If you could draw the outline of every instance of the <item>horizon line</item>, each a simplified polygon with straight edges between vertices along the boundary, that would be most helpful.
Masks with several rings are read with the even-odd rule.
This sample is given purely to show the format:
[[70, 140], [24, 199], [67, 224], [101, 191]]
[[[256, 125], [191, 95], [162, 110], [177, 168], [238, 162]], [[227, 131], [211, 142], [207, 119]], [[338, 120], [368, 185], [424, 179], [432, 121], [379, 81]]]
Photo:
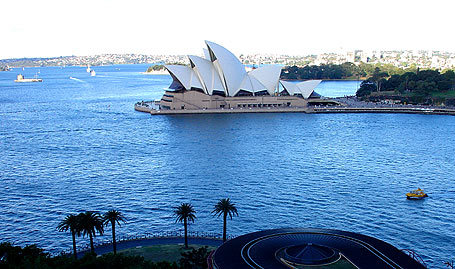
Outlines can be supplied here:
[[[45, 56], [30, 56], [22, 57], [4, 58], [0, 58], [0, 61], [8, 60], [29, 59], [52, 59], [56, 58], [77, 57], [92, 57], [104, 55], [132, 55], [155, 56], [185, 56], [188, 54], [156, 54], [134, 53], [100, 53], [98, 54], [76, 55]], [[404, 52], [409, 51], [414, 52], [437, 52], [442, 53], [455, 54], [455, 51], [439, 50], [412, 49], [396, 49], [390, 50], [372, 49], [363, 49], [347, 50], [347, 49], [343, 52], [355, 52], [359, 51], [368, 52]], [[247, 55], [245, 56], [254, 55], [268, 55], [285, 56], [298, 57], [315, 56], [325, 54], [340, 54], [340, 52], [329, 51], [325, 52], [319, 53], [299, 54], [263, 53], [241, 53], [238, 55]]]

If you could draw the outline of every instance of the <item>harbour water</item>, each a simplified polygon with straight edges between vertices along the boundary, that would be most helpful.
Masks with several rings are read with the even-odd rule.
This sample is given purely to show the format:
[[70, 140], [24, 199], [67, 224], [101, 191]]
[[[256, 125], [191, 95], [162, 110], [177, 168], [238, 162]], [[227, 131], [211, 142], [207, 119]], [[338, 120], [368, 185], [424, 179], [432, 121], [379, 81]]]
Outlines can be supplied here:
[[[147, 65], [92, 66], [97, 75], [93, 77], [82, 67], [68, 67], [28, 68], [0, 73], [0, 239], [22, 245], [34, 243], [52, 252], [71, 248], [71, 235], [56, 230], [57, 224], [68, 214], [87, 210], [106, 211], [113, 208], [122, 211], [129, 221], [117, 230], [118, 235], [142, 235], [148, 232], [182, 230], [182, 225], [174, 220], [172, 208], [182, 202], [191, 202], [197, 212], [197, 219], [189, 230], [222, 233], [222, 220], [211, 215], [215, 203], [222, 198], [230, 197], [238, 207], [239, 215], [228, 222], [228, 233], [235, 235], [271, 228], [292, 227], [332, 228], [362, 233], [379, 238], [399, 248], [415, 250], [431, 267], [444, 268], [443, 262], [455, 257], [455, 192], [454, 188], [455, 116], [388, 114], [302, 114], [298, 113], [153, 116], [133, 110], [136, 101], [159, 99], [172, 79], [166, 75], [142, 75]], [[321, 84], [318, 92], [326, 96], [354, 95], [358, 82], [334, 81]], [[430, 197], [421, 201], [406, 201], [405, 192], [418, 187], [424, 188]], [[38, 71], [43, 83], [17, 84], [13, 82], [18, 72], [32, 78]], [[78, 245], [88, 243], [86, 238], [77, 238]], [[110, 232], [107, 228], [107, 235], [95, 240], [107, 240]]]

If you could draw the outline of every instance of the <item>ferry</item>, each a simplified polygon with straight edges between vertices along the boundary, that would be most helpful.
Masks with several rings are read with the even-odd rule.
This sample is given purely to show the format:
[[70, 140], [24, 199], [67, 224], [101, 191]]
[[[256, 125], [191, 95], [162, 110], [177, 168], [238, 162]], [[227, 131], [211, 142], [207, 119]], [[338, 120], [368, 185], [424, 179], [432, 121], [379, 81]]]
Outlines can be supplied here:
[[424, 193], [423, 189], [418, 188], [417, 190], [414, 190], [406, 194], [407, 199], [412, 199], [419, 200], [429, 196], [425, 193]]
[[18, 82], [24, 83], [27, 82], [42, 82], [43, 80], [36, 77], [35, 78], [27, 79], [21, 74], [19, 74], [18, 76], [17, 74], [17, 79], [13, 81]]

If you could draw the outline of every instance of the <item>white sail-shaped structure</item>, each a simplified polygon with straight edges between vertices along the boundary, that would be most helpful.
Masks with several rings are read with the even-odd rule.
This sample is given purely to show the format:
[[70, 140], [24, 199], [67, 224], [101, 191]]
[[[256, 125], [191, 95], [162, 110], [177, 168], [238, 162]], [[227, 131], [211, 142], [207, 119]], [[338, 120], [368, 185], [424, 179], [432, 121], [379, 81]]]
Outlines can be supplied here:
[[203, 89], [206, 94], [212, 95], [214, 90], [220, 91], [221, 92], [225, 92], [224, 88], [217, 71], [211, 61], [197, 56], [189, 55], [190, 65], [200, 81]]
[[267, 91], [270, 95], [274, 95], [276, 88], [277, 90], [279, 78], [281, 74], [281, 66], [275, 65], [268, 65], [266, 66], [262, 66], [249, 72], [250, 75], [258, 80], [266, 87]]
[[301, 96], [306, 99], [312, 96], [314, 90], [321, 81], [319, 80], [312, 80], [299, 83], [293, 83], [279, 80], [281, 73], [281, 66], [275, 65], [265, 65], [246, 73], [245, 68], [236, 56], [225, 48], [213, 42], [205, 41], [207, 47], [204, 51], [205, 58], [192, 55], [189, 56], [190, 66], [174, 65], [167, 65], [165, 66], [173, 78], [173, 82], [169, 88], [176, 90], [198, 90], [208, 95], [221, 95], [228, 97], [251, 95], [268, 95], [273, 96], [278, 94], [279, 82], [281, 83], [285, 91], [291, 96]]
[[201, 82], [200, 81], [197, 77], [195, 73], [190, 67], [181, 65], [165, 65], [165, 67], [173, 77], [174, 81], [173, 85], [179, 84], [185, 88], [185, 89], [189, 90], [192, 88], [202, 88]]
[[239, 89], [239, 91], [241, 90], [246, 91], [252, 93], [261, 92], [268, 89], [262, 84], [262, 83], [253, 76], [249, 75], [251, 74], [246, 74], [243, 79]]
[[294, 83], [280, 80], [280, 82], [283, 87], [283, 91], [287, 91], [289, 95], [293, 96], [294, 95], [300, 95], [304, 98], [307, 99], [313, 94], [314, 90], [321, 82], [321, 80], [310, 80], [298, 83]]
[[204, 57], [189, 55], [189, 66], [177, 65], [165, 65], [173, 79], [172, 83], [159, 102], [160, 109], [167, 110], [180, 110], [175, 113], [192, 113], [187, 111], [198, 110], [202, 111], [207, 110], [211, 113], [217, 109], [217, 113], [235, 113], [243, 111], [259, 112], [282, 111], [274, 109], [277, 108], [292, 111], [305, 111], [308, 106], [323, 105], [340, 105], [337, 102], [319, 98], [320, 96], [314, 90], [322, 80], [312, 80], [296, 83], [279, 80], [283, 68], [278, 65], [262, 65], [247, 72], [245, 67], [234, 54], [218, 44], [205, 40], [207, 47], [204, 51]]
[[206, 42], [212, 62], [217, 70], [224, 85], [225, 86], [226, 96], [234, 96], [240, 90], [240, 86], [246, 74], [243, 64], [239, 61], [237, 57], [228, 50], [221, 46], [213, 42], [207, 41]]

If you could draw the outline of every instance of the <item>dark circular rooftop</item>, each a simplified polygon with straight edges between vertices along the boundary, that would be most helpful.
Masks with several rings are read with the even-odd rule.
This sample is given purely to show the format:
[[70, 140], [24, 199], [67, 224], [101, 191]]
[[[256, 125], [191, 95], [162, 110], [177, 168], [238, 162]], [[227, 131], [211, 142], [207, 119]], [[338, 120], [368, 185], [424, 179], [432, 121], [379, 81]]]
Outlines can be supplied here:
[[296, 245], [285, 247], [277, 251], [275, 255], [277, 259], [281, 261], [286, 264], [301, 265], [324, 265], [332, 263], [336, 261], [340, 258], [340, 254], [335, 250], [331, 248], [311, 243], [304, 243], [306, 244]]
[[342, 268], [423, 268], [425, 267], [406, 254], [389, 244], [375, 238], [355, 233], [336, 230], [322, 229], [274, 229], [247, 234], [228, 241], [219, 247], [212, 257], [214, 268], [300, 268], [308, 266], [315, 267], [338, 263]]

